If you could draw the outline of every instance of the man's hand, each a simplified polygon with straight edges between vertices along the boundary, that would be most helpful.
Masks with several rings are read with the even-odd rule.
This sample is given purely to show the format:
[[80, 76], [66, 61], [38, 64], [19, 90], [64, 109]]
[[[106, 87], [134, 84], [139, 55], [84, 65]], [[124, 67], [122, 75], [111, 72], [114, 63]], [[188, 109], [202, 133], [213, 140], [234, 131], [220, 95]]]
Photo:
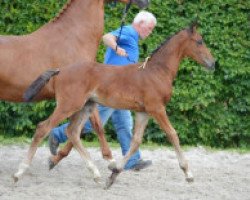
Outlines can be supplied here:
[[105, 34], [103, 37], [103, 41], [105, 45], [111, 48], [115, 51], [117, 55], [127, 57], [128, 55], [126, 51], [122, 48], [117, 45], [117, 37], [109, 33]]
[[127, 57], [128, 55], [126, 51], [122, 48], [118, 46], [117, 45], [115, 50], [117, 55], [118, 54], [120, 56], [122, 56]]

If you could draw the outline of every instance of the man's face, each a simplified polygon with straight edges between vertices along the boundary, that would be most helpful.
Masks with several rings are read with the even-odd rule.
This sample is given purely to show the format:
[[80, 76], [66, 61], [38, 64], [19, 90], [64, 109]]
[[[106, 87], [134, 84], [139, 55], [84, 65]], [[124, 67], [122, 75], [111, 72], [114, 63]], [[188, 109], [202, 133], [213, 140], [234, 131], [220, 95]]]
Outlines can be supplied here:
[[147, 23], [143, 21], [139, 23], [139, 27], [138, 31], [141, 39], [144, 39], [149, 36], [152, 32], [155, 26], [154, 22], [152, 21], [148, 23]]

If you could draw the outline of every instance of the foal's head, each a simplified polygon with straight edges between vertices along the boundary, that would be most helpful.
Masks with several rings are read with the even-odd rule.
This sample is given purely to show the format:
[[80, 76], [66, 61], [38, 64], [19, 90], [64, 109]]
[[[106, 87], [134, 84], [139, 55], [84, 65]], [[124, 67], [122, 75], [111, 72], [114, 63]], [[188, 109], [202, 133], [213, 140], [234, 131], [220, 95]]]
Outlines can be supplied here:
[[209, 50], [206, 46], [203, 40], [201, 35], [196, 31], [196, 27], [197, 25], [198, 24], [194, 23], [187, 29], [188, 34], [188, 38], [187, 42], [185, 46], [184, 53], [185, 56], [190, 57], [197, 61], [199, 63], [203, 65], [209, 69], [214, 69], [215, 63], [215, 61]]

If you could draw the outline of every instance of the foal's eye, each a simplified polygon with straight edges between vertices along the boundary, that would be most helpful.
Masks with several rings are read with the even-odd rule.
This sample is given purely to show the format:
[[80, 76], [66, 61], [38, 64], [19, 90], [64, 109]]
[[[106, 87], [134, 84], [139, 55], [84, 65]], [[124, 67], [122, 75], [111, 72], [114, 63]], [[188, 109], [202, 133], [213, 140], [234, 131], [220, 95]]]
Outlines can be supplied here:
[[203, 44], [203, 40], [199, 40], [195, 43], [197, 43], [197, 45], [202, 45]]

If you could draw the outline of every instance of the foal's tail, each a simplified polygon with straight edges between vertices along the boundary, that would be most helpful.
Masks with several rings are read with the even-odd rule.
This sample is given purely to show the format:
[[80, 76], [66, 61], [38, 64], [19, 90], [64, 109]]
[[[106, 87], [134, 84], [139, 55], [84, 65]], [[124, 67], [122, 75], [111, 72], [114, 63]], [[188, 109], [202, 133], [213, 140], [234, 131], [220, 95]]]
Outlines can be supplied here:
[[32, 83], [25, 92], [23, 96], [23, 98], [25, 102], [29, 102], [33, 100], [33, 99], [41, 90], [51, 78], [52, 77], [59, 74], [60, 70], [58, 69], [52, 69], [48, 70], [41, 75], [33, 82]]

